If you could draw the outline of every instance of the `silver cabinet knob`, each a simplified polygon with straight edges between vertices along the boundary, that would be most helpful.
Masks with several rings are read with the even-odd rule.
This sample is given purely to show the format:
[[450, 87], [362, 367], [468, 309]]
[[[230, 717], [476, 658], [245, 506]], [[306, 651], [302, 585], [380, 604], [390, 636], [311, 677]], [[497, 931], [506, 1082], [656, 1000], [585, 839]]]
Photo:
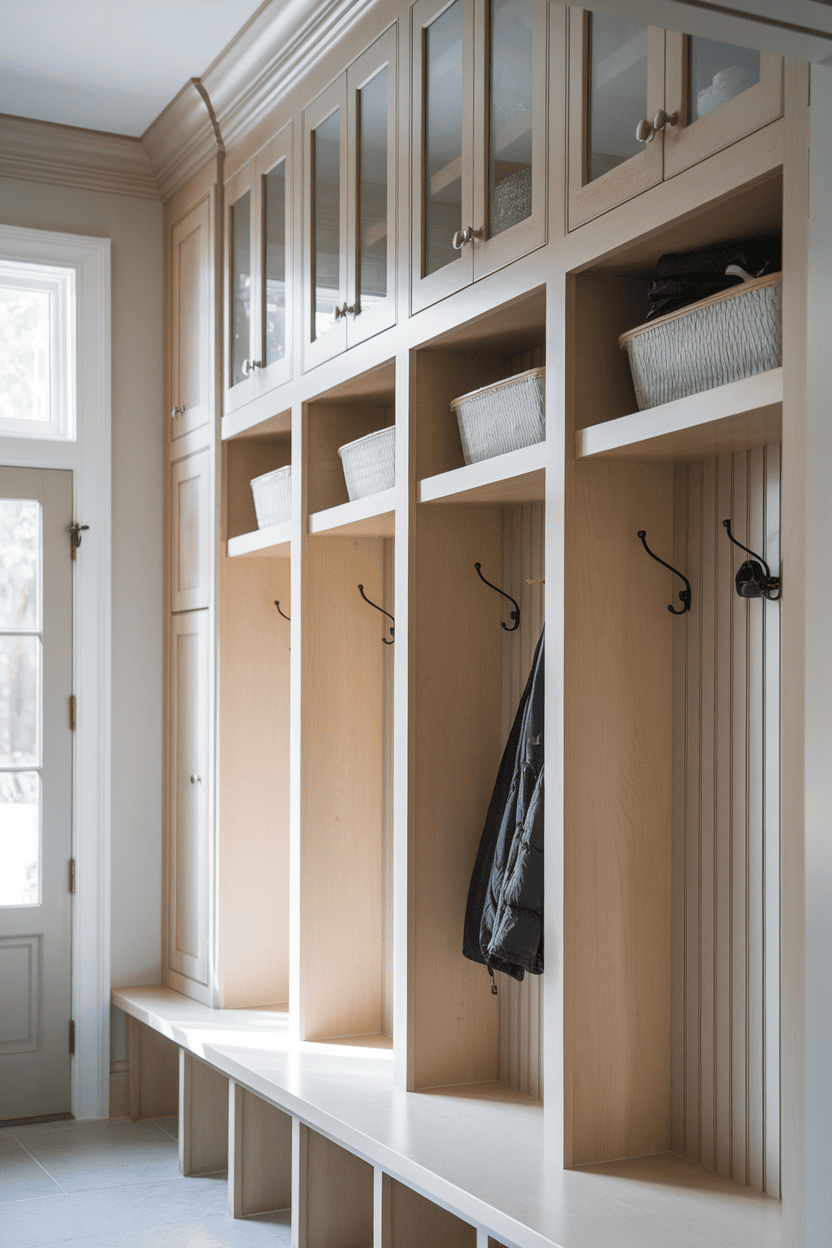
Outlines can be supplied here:
[[261, 369], [263, 366], [261, 361], [249, 359], [244, 359], [241, 365], [241, 371], [244, 377], [248, 377], [251, 373]]
[[658, 109], [652, 121], [643, 118], [638, 124], [636, 131], [636, 141], [646, 144], [652, 141], [656, 133], [664, 131], [667, 125], [674, 126], [678, 124], [679, 116], [678, 112], [669, 115], [664, 109]]
[[192, 784], [201, 783], [201, 776], [195, 773], [190, 776], [190, 783]]
[[356, 311], [354, 306], [348, 306], [346, 302], [341, 305], [334, 308], [333, 318], [336, 322], [347, 317], [347, 315], [355, 315]]
[[452, 247], [460, 252], [465, 244], [473, 242], [475, 235], [473, 227], [469, 225], [464, 231], [456, 231], [453, 236], [452, 241]]
[[171, 418], [174, 419], [178, 416], [184, 414], [186, 410], [185, 405], [176, 405], [171, 408]]

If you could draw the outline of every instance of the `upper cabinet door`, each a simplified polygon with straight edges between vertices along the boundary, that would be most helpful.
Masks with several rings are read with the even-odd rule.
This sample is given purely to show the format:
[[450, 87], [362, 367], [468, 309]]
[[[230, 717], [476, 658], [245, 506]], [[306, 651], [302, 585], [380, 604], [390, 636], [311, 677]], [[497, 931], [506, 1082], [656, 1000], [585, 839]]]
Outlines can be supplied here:
[[666, 125], [664, 143], [664, 174], [670, 177], [735, 142], [781, 116], [783, 112], [783, 61], [780, 57], [700, 37], [667, 32], [666, 112], [677, 122]]
[[396, 27], [391, 27], [349, 69], [347, 75], [347, 97], [349, 148], [348, 259], [347, 296], [347, 340], [350, 347], [393, 325], [396, 319], [396, 275], [397, 49]]
[[291, 379], [291, 346], [288, 335], [291, 322], [291, 289], [288, 260], [291, 255], [291, 196], [292, 130], [291, 122], [226, 184], [227, 219], [226, 240], [226, 307], [225, 414], [232, 412]]
[[635, 136], [640, 123], [648, 127], [664, 105], [664, 32], [620, 17], [570, 8], [569, 17], [570, 68], [569, 103], [568, 225], [571, 230], [650, 188], [663, 180], [663, 132], [648, 131], [649, 142], [642, 142]]
[[546, 237], [547, 0], [490, 0], [476, 8], [475, 46], [485, 52], [476, 58], [474, 132], [475, 136], [474, 229], [473, 255], [475, 280], [544, 244]]
[[173, 440], [211, 421], [212, 318], [211, 201], [207, 196], [172, 227], [170, 242], [170, 334], [170, 435]]
[[413, 51], [412, 296], [413, 313], [466, 286], [473, 278], [474, 195], [473, 144], [474, 95], [473, 80], [474, 0], [418, 0], [413, 7]]
[[346, 75], [342, 75], [304, 110], [303, 125], [305, 199], [304, 252], [304, 368], [309, 369], [343, 351], [347, 344], [347, 252], [348, 208], [347, 90]]

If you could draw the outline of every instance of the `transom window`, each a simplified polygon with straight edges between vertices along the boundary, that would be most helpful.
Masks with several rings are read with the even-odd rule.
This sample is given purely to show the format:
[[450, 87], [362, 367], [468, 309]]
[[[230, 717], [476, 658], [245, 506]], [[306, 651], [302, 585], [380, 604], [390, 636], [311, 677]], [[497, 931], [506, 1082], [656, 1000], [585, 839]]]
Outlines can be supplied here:
[[75, 369], [75, 268], [14, 261], [0, 258], [0, 436], [68, 440], [76, 439]]

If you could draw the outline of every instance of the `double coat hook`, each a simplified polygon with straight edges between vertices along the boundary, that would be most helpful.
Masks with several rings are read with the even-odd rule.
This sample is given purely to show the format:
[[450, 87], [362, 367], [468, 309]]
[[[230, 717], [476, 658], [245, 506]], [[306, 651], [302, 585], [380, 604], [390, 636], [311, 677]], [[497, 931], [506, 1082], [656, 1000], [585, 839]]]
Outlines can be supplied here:
[[641, 540], [645, 551], [654, 559], [682, 579], [685, 583], [686, 588], [679, 591], [679, 598], [683, 605], [681, 609], [676, 608], [672, 605], [668, 605], [668, 611], [677, 616], [691, 610], [691, 586], [689, 580], [683, 574], [660, 558], [649, 549], [646, 542], [646, 530], [641, 530], [636, 534]]
[[772, 576], [770, 568], [765, 559], [737, 541], [731, 531], [731, 520], [725, 519], [723, 524], [731, 541], [741, 549], [754, 557], [750, 560], [745, 560], [737, 571], [735, 579], [736, 591], [739, 596], [745, 598], [755, 598], [764, 597], [770, 601], [779, 600], [781, 593], [781, 585], [780, 578]]
[[518, 604], [515, 599], [485, 578], [481, 571], [481, 562], [476, 562], [474, 566], [481, 580], [487, 585], [512, 603], [514, 608], [510, 613], [510, 617], [514, 622], [510, 626], [501, 621], [501, 626], [505, 631], [510, 632], [514, 631], [519, 628], [520, 622], [520, 609]]
[[383, 643], [387, 645], [392, 645], [395, 639], [394, 634], [394, 626], [395, 622], [393, 616], [383, 608], [372, 602], [366, 595], [364, 591], [363, 585], [359, 584], [358, 589], [364, 601], [377, 610], [388, 617], [394, 623], [389, 627], [390, 638], [382, 638]]
[[280, 605], [279, 600], [275, 600], [274, 604], [276, 607], [278, 612], [283, 618], [289, 622], [291, 622], [290, 617], [281, 609]]

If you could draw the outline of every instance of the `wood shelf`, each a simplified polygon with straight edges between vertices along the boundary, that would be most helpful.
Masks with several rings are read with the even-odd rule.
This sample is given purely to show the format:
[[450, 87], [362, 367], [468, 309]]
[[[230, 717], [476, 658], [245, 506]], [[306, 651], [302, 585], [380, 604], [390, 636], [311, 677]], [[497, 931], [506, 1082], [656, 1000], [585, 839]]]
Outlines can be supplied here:
[[256, 531], [229, 538], [227, 544], [227, 553], [229, 557], [248, 556], [290, 558], [291, 521], [286, 521]]
[[576, 459], [602, 459], [684, 461], [729, 453], [780, 442], [782, 432], [783, 369], [778, 368], [682, 399], [575, 431]]
[[395, 537], [395, 487], [361, 499], [352, 501], [311, 514], [309, 518], [309, 531], [311, 535], [324, 533], [334, 536]]
[[545, 498], [545, 443], [538, 443], [527, 447], [440, 474], [422, 479], [419, 483], [418, 502], [423, 503], [490, 504], [499, 506], [517, 503], [541, 501]]

